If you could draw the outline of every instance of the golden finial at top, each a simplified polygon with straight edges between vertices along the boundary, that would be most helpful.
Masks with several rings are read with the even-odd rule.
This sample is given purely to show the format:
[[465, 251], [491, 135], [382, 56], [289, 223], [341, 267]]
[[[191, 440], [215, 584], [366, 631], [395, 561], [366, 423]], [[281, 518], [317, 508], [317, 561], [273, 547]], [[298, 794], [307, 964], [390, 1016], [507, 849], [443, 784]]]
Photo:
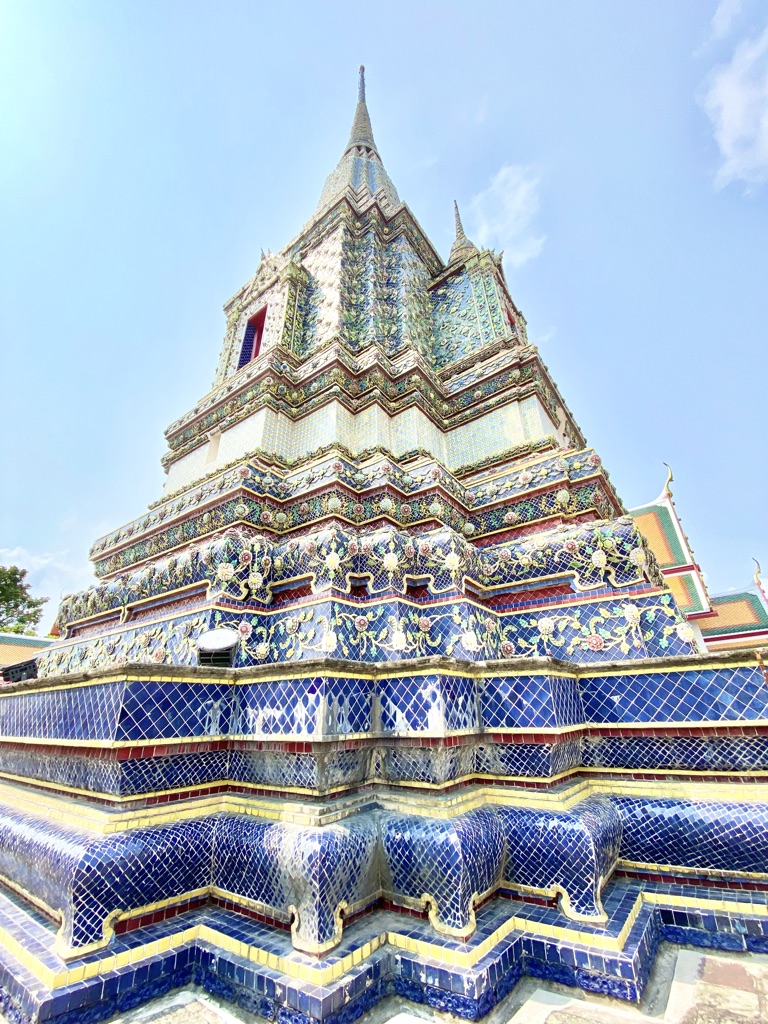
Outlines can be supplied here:
[[663, 492], [665, 494], [670, 498], [672, 497], [672, 490], [670, 486], [674, 479], [673, 472], [670, 466], [666, 462], [662, 463], [666, 466], [667, 470], [667, 477], [664, 485]]

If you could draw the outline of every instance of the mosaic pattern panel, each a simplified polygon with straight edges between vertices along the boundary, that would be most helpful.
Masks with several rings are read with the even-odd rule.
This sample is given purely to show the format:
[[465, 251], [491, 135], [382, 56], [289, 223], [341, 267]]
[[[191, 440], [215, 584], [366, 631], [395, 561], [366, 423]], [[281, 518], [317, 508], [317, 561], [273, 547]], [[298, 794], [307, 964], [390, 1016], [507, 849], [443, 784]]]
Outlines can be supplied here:
[[[595, 510], [599, 516], [616, 511], [599, 499], [606, 483], [599, 456], [591, 450], [559, 454], [522, 469], [502, 468], [489, 482], [465, 485], [426, 452], [405, 469], [386, 452], [371, 460], [352, 459], [342, 445], [335, 445], [324, 454], [320, 453], [308, 472], [288, 472], [249, 461], [217, 475], [167, 501], [157, 503], [151, 512], [97, 542], [91, 550], [97, 577], [118, 574], [105, 593], [148, 584], [152, 575], [124, 574], [138, 563], [157, 559], [158, 581], [170, 587], [179, 555], [163, 558], [163, 553], [245, 522], [273, 535], [306, 528], [331, 514], [349, 524], [364, 525], [378, 520], [382, 513], [401, 528], [435, 518], [461, 533], [469, 515], [477, 537], [540, 521], [558, 515]], [[64, 607], [80, 614], [91, 614], [100, 606], [99, 589], [91, 589]], [[373, 392], [378, 386], [374, 379], [363, 378], [354, 387]], [[527, 379], [529, 371], [517, 369], [506, 375], [515, 383]], [[321, 386], [335, 383], [330, 377]]]
[[619, 676], [589, 676], [581, 679], [581, 692], [587, 721], [603, 723], [634, 722], [710, 722], [766, 719], [768, 715], [768, 687], [758, 665], [741, 668], [731, 667], [677, 672], [628, 674]]
[[48, 649], [38, 663], [38, 677], [55, 676], [79, 672], [90, 672], [132, 664], [172, 664], [193, 666], [198, 664], [197, 637], [211, 626], [210, 614], [203, 612], [152, 623], [148, 626], [139, 626], [122, 629], [86, 640]]
[[658, 736], [648, 737], [589, 737], [584, 740], [583, 764], [587, 766], [633, 769], [684, 770], [711, 772], [768, 770], [768, 736], [741, 736], [677, 737]]
[[621, 858], [628, 861], [679, 866], [725, 872], [743, 871], [764, 874], [768, 871], [768, 807], [758, 804], [674, 800], [670, 799], [649, 800], [618, 797], [612, 800], [622, 818]]
[[141, 634], [146, 640], [138, 654], [133, 648], [138, 630], [128, 629], [105, 638], [90, 639], [47, 650], [38, 658], [38, 674], [42, 677], [82, 670], [84, 657], [90, 670], [124, 665], [127, 661], [160, 664], [197, 664], [195, 639], [206, 627], [223, 625], [239, 630], [240, 640], [235, 653], [235, 667], [292, 661], [327, 655], [375, 663], [438, 654], [471, 661], [515, 658], [519, 656], [553, 656], [566, 661], [597, 664], [610, 660], [636, 661], [645, 658], [694, 653], [695, 647], [668, 593], [651, 596], [633, 596], [619, 602], [608, 597], [569, 608], [547, 607], [529, 611], [498, 612], [466, 599], [445, 600], [439, 603], [422, 600], [318, 601], [274, 612], [225, 610], [194, 617], [196, 625], [182, 645], [176, 643], [179, 635], [190, 629], [189, 618], [167, 619]]
[[500, 879], [504, 852], [504, 835], [493, 812], [485, 809], [448, 820], [382, 815], [381, 820], [381, 839], [385, 861], [385, 887], [396, 896], [405, 896], [421, 905], [427, 904], [433, 926], [446, 934], [468, 936], [474, 931], [475, 919], [473, 907], [478, 897], [495, 888]]
[[[252, 506], [247, 504], [250, 497], [261, 514], [260, 498], [279, 503], [300, 496], [320, 504], [307, 504], [303, 519], [290, 524], [295, 526], [312, 520], [328, 510], [329, 495], [311, 496], [320, 487], [333, 483], [344, 484], [341, 495], [358, 490], [357, 499], [363, 503], [371, 500], [371, 490], [389, 485], [398, 492], [407, 496], [438, 486], [443, 494], [478, 512], [483, 504], [512, 499], [530, 494], [530, 500], [536, 500], [538, 488], [581, 481], [599, 471], [602, 459], [591, 448], [541, 457], [533, 464], [518, 468], [513, 465], [500, 465], [491, 479], [477, 483], [461, 483], [433, 457], [423, 455], [414, 467], [412, 459], [406, 470], [389, 452], [367, 460], [354, 458], [339, 444], [331, 452], [316, 454], [308, 471], [303, 468], [291, 470], [275, 466], [266, 468], [256, 461], [249, 461], [214, 475], [203, 483], [186, 489], [180, 495], [156, 502], [150, 512], [95, 542], [89, 554], [95, 557], [147, 531], [155, 531], [163, 523], [184, 516], [184, 527], [170, 527], [165, 535], [154, 533], [153, 540], [161, 549], [176, 547], [183, 541], [197, 540], [200, 535], [210, 533], [212, 517], [205, 521], [192, 517], [199, 507], [232, 491], [246, 491], [246, 498], [232, 501], [246, 501], [246, 513], [233, 514], [233, 521], [241, 520]], [[135, 562], [143, 561], [153, 553], [145, 547], [127, 549]], [[529, 380], [528, 368], [511, 371], [510, 380], [516, 382]], [[217, 529], [231, 524], [226, 517], [214, 524]], [[523, 516], [507, 522], [507, 526], [523, 522]], [[115, 563], [109, 567], [110, 574], [121, 567]], [[375, 495], [378, 503], [383, 495]]]
[[[435, 594], [462, 590], [468, 582], [484, 590], [503, 592], [537, 580], [566, 579], [580, 592], [608, 586], [620, 588], [660, 581], [644, 540], [630, 517], [609, 522], [562, 526], [526, 537], [478, 548], [468, 540], [477, 529], [470, 523], [464, 524], [463, 536], [451, 527], [412, 533], [387, 525], [366, 532], [332, 525], [277, 544], [247, 527], [231, 528], [162, 561], [145, 563], [130, 574], [119, 576], [63, 601], [58, 614], [63, 625], [196, 584], [209, 586], [212, 594], [269, 605], [273, 590], [299, 578], [309, 580], [314, 592], [349, 593], [352, 579], [366, 579], [368, 594], [405, 594], [409, 578], [424, 581]], [[342, 498], [333, 494], [326, 499], [325, 514], [342, 511]], [[379, 501], [379, 511], [388, 514], [395, 506], [386, 496]], [[273, 514], [262, 511], [259, 518], [270, 526]], [[429, 511], [416, 506], [406, 518]], [[562, 492], [569, 503], [571, 492]]]
[[508, 884], [560, 892], [562, 898], [562, 908], [569, 917], [602, 920], [604, 915], [600, 897], [601, 888], [610, 876], [618, 860], [622, 839], [622, 820], [614, 806], [607, 799], [593, 798], [582, 802], [569, 813], [556, 813], [526, 808], [496, 807], [496, 814], [505, 833], [507, 852], [505, 880]]

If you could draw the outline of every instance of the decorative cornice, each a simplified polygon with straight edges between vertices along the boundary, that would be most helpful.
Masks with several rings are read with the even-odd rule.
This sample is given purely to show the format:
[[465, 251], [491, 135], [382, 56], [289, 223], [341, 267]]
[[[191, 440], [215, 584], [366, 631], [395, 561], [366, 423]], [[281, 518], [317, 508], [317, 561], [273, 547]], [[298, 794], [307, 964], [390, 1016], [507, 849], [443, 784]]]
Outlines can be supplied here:
[[[95, 543], [91, 553], [99, 577], [125, 571], [238, 523], [255, 522], [258, 528], [277, 535], [308, 529], [325, 516], [357, 525], [373, 524], [382, 516], [409, 530], [433, 519], [461, 531], [469, 520], [476, 538], [569, 516], [584, 516], [593, 508], [592, 517], [606, 518], [624, 512], [601, 468], [598, 456], [588, 451], [556, 455], [543, 454], [547, 445], [527, 443], [508, 453], [517, 457], [517, 465], [464, 486], [447, 469], [423, 452], [397, 459], [381, 449], [356, 459], [338, 445], [328, 446], [303, 465], [311, 467], [307, 475], [294, 470], [262, 469], [267, 463], [243, 464], [218, 475], [216, 482], [188, 489], [186, 500], [172, 498], [135, 522]], [[439, 505], [439, 511], [418, 513], [413, 510], [425, 501]], [[314, 504], [323, 493], [328, 500], [328, 508]], [[538, 458], [520, 463], [523, 458], [540, 452]]]

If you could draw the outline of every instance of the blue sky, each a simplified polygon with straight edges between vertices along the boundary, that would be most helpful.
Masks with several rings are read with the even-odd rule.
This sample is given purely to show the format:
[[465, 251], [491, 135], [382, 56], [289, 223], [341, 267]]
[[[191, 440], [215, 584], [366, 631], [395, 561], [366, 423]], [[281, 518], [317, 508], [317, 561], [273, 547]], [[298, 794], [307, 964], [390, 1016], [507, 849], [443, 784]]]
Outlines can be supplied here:
[[750, 584], [756, 556], [768, 571], [768, 459], [765, 445], [768, 294], [768, 12], [762, 0], [447, 2], [395, 2], [369, 8], [353, 3], [147, 2], [0, 0], [0, 460], [4, 498], [0, 506], [0, 560], [28, 566], [35, 592], [51, 599], [43, 625], [51, 624], [60, 594], [92, 582], [86, 553], [94, 538], [141, 513], [161, 493], [163, 429], [209, 389], [225, 327], [221, 304], [255, 271], [261, 248], [280, 249], [313, 213], [323, 182], [343, 151], [355, 104], [358, 64], [366, 64], [369, 106], [379, 150], [396, 187], [445, 258], [452, 242], [452, 199], [459, 201], [470, 238], [504, 251], [509, 287], [570, 407], [628, 507], [656, 497], [671, 463], [678, 510], [713, 594]]

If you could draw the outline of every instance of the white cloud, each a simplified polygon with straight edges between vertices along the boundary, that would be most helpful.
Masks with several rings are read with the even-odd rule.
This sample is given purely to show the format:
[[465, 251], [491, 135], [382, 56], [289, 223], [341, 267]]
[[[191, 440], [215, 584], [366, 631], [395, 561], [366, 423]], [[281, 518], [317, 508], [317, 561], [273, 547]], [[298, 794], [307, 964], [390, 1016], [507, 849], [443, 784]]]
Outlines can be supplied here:
[[715, 179], [717, 187], [722, 187], [733, 181], [742, 181], [751, 186], [759, 185], [768, 181], [768, 26], [758, 38], [744, 40], [737, 46], [729, 63], [716, 69], [711, 76], [702, 104], [713, 125], [715, 139], [720, 151], [722, 162]]
[[540, 180], [533, 168], [521, 165], [503, 165], [493, 178], [487, 188], [474, 196], [469, 205], [470, 218], [473, 224], [470, 236], [478, 245], [504, 250], [506, 260], [513, 266], [517, 267], [540, 255], [546, 236], [534, 234], [532, 225], [539, 208], [539, 198], [538, 193]]
[[41, 625], [44, 629], [54, 621], [60, 599], [66, 593], [70, 593], [85, 589], [95, 582], [92, 566], [87, 562], [79, 562], [71, 560], [69, 551], [65, 550], [51, 553], [34, 553], [23, 547], [0, 548], [0, 565], [15, 565], [28, 570], [27, 581], [34, 597], [47, 597], [49, 601], [44, 608]]
[[741, 13], [742, 9], [742, 0], [720, 0], [711, 22], [711, 39], [716, 40], [723, 39], [730, 31], [735, 21]]
[[528, 331], [528, 337], [530, 342], [538, 347], [543, 346], [556, 336], [556, 329], [552, 328], [540, 334], [533, 334]]

